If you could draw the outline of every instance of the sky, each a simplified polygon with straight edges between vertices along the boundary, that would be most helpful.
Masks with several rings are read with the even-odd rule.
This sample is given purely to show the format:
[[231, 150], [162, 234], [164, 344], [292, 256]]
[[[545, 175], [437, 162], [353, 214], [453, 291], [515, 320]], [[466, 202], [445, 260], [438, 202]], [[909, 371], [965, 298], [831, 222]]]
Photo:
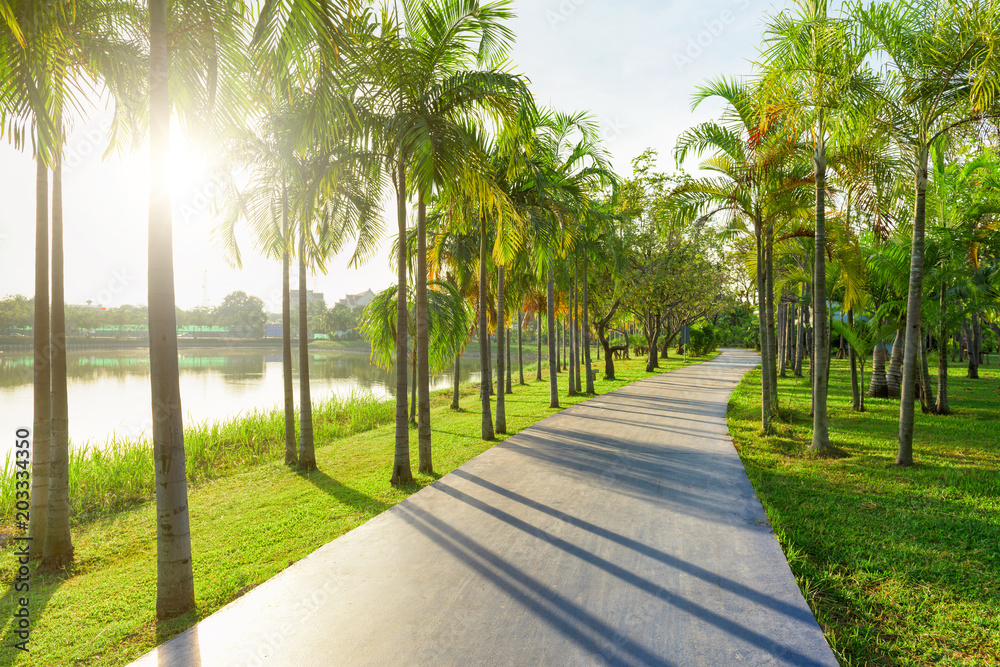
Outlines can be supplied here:
[[[589, 110], [600, 124], [603, 141], [619, 174], [629, 175], [631, 160], [648, 147], [657, 150], [662, 171], [677, 169], [672, 156], [677, 137], [690, 126], [718, 116], [722, 106], [711, 101], [691, 110], [692, 93], [708, 79], [748, 73], [757, 56], [765, 17], [784, 5], [752, 0], [517, 0], [512, 28], [518, 38], [510, 56], [515, 71], [526, 76], [540, 105], [569, 112]], [[146, 303], [148, 156], [145, 150], [103, 159], [110, 114], [102, 103], [68, 136], [64, 170], [66, 301], [71, 304], [96, 303], [110, 307]], [[211, 202], [214, 186], [204, 162], [176, 130], [172, 136], [174, 205], [174, 252], [176, 303], [183, 308], [218, 305], [226, 294], [239, 289], [262, 298], [269, 313], [280, 311], [281, 264], [257, 256], [247, 235], [240, 236], [244, 267], [233, 268], [212, 236]], [[35, 168], [29, 154], [20, 153], [4, 142], [0, 149], [0, 295], [33, 294]], [[396, 279], [388, 257], [392, 239], [386, 237], [377, 256], [359, 269], [347, 268], [349, 252], [329, 263], [327, 274], [308, 277], [308, 288], [324, 293], [328, 306], [349, 293], [384, 289]]]

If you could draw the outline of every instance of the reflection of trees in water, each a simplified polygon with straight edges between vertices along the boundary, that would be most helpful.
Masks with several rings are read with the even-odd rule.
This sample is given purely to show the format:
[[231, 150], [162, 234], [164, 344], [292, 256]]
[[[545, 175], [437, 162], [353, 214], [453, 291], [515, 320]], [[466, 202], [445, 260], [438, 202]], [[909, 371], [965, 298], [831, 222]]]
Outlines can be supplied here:
[[[282, 355], [262, 350], [222, 351], [210, 348], [201, 350], [191, 349], [181, 350], [178, 359], [181, 375], [196, 375], [213, 374], [220, 375], [225, 382], [242, 383], [263, 378], [266, 363], [280, 363]], [[129, 377], [148, 378], [150, 372], [148, 354], [145, 350], [69, 351], [67, 357], [67, 375], [72, 382], [87, 383], [105, 379], [123, 380]], [[380, 370], [371, 363], [366, 354], [317, 354], [311, 358], [313, 378], [330, 380], [351, 379], [365, 388], [379, 387], [391, 392], [394, 388], [395, 377], [393, 373]], [[11, 388], [33, 384], [32, 354], [0, 354], [0, 388]], [[451, 373], [432, 378], [432, 387], [450, 386]], [[462, 381], [469, 381], [471, 374], [471, 365], [463, 364]], [[298, 363], [297, 355], [293, 355], [293, 368], [297, 374]]]
[[250, 351], [235, 353], [221, 353], [215, 349], [210, 352], [194, 353], [185, 350], [179, 353], [179, 369], [181, 374], [196, 374], [208, 372], [221, 374], [225, 382], [243, 383], [248, 380], [263, 378], [267, 354], [263, 351]]
[[[104, 379], [123, 380], [129, 377], [149, 377], [150, 371], [147, 351], [119, 351], [79, 352], [69, 351], [67, 355], [67, 375], [71, 382], [88, 383]], [[212, 373], [221, 375], [225, 381], [240, 382], [263, 377], [266, 352], [259, 350], [221, 353], [217, 350], [207, 350], [201, 353], [184, 350], [177, 356], [181, 375], [200, 375]], [[0, 387], [9, 388], [33, 384], [33, 355], [2, 354], [0, 358]]]
[[354, 379], [361, 387], [370, 388], [374, 385], [389, 387], [395, 382], [395, 375], [379, 369], [372, 364], [367, 356], [361, 355], [313, 355], [310, 371], [325, 379]]
[[[394, 372], [382, 370], [372, 364], [367, 355], [314, 355], [311, 369], [316, 368], [316, 378], [337, 379], [354, 379], [362, 386], [366, 388], [378, 386], [391, 393], [395, 392], [395, 376]], [[431, 388], [437, 388], [450, 387], [453, 376], [453, 372], [431, 377]], [[467, 382], [472, 375], [472, 368], [468, 363], [462, 366], [461, 381]], [[412, 379], [408, 376], [408, 382]]]

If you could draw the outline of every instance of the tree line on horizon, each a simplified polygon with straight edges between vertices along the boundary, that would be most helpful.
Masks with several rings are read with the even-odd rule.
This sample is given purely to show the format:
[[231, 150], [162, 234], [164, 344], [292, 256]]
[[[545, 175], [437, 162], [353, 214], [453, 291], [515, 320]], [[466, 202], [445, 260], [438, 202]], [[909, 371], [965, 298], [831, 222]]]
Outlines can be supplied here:
[[[175, 307], [178, 330], [219, 327], [225, 328], [236, 337], [262, 338], [266, 335], [265, 324], [280, 322], [281, 313], [267, 312], [263, 298], [236, 290], [225, 296], [218, 306], [196, 306], [187, 310]], [[118, 306], [73, 305], [65, 304], [66, 319], [65, 323], [67, 335], [86, 336], [92, 332], [105, 335], [113, 335], [118, 331], [142, 329], [147, 332], [148, 318], [147, 307], [143, 305], [125, 304]], [[307, 308], [308, 327], [311, 333], [327, 335], [337, 332], [351, 332], [357, 327], [362, 308], [350, 308], [341, 302], [328, 307], [323, 299], [310, 299]], [[34, 301], [32, 296], [12, 295], [0, 300], [0, 335], [15, 333], [32, 335]], [[293, 307], [293, 316], [297, 316], [297, 302]]]

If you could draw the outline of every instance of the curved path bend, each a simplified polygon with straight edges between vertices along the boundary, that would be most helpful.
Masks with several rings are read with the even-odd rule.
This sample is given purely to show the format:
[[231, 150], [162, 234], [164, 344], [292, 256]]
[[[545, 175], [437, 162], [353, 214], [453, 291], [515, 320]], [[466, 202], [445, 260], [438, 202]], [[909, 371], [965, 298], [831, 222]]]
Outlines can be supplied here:
[[755, 353], [727, 349], [717, 359], [644, 380], [557, 413], [494, 447], [379, 516], [325, 546], [139, 660], [136, 665], [504, 665], [838, 665], [803, 598], [728, 435], [725, 416], [728, 397], [742, 375], [760, 362]]

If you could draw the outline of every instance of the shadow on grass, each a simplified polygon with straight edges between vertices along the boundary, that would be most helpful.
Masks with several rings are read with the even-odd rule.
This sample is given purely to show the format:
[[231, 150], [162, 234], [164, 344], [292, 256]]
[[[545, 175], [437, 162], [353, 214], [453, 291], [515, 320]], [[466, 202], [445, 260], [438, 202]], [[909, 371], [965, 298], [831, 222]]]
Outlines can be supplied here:
[[329, 495], [341, 503], [362, 511], [377, 514], [389, 508], [391, 504], [371, 497], [351, 487], [347, 486], [319, 470], [311, 471], [295, 471], [298, 476], [310, 482], [320, 490]]
[[29, 587], [28, 591], [17, 591], [16, 587], [18, 583], [25, 583], [16, 581], [7, 586], [0, 601], [0, 613], [6, 621], [0, 637], [0, 666], [13, 665], [22, 651], [14, 645], [25, 640], [25, 636], [19, 633], [25, 631], [20, 626], [22, 621], [14, 614], [21, 609], [19, 602], [20, 598], [28, 598], [28, 634], [26, 648], [30, 651], [32, 647], [31, 634], [37, 631], [37, 626], [51, 598], [67, 579], [73, 575], [45, 574], [37, 575], [37, 564], [32, 562], [28, 583]]

